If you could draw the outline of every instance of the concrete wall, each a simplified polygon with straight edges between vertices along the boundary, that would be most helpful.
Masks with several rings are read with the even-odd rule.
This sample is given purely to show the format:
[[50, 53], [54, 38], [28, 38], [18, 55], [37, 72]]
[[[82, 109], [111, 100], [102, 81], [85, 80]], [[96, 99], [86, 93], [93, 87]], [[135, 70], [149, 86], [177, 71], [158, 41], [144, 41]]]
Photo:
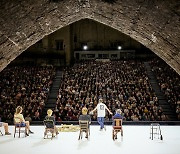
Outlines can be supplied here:
[[0, 5], [0, 71], [19, 55], [28, 48], [44, 37], [63, 27], [82, 19], [92, 19], [109, 26], [131, 37], [150, 49], [165, 61], [180, 74], [180, 21], [180, 6], [178, 0], [114, 0], [111, 2], [104, 0], [56, 0], [55, 2], [51, 0], [39, 0], [35, 2], [34, 0], [20, 0], [16, 1], [8, 0], [1, 0]]

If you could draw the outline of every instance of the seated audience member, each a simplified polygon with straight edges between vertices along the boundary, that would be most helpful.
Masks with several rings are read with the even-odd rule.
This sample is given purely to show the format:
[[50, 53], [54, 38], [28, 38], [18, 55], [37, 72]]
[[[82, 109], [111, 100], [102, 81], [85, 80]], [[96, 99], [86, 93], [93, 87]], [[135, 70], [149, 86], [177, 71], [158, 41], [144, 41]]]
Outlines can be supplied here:
[[25, 117], [25, 121], [33, 122], [32, 121], [32, 117], [31, 119], [30, 114], [29, 114]]
[[8, 128], [8, 123], [2, 122], [1, 121], [1, 117], [0, 119], [0, 127], [2, 127], [3, 126], [5, 131], [5, 135], [11, 135], [11, 133], [9, 133]]
[[33, 134], [33, 133], [30, 129], [30, 125], [29, 121], [25, 121], [25, 120], [22, 114], [21, 115], [22, 111], [22, 107], [20, 106], [19, 105], [16, 109], [16, 111], [14, 115], [14, 119], [15, 123], [20, 123], [21, 128], [22, 127], [26, 127], [27, 132], [26, 133], [27, 136], [29, 136], [29, 133]]
[[44, 120], [52, 120], [54, 123], [54, 134], [55, 132], [57, 136], [59, 134], [58, 131], [57, 127], [55, 125], [55, 118], [56, 117], [52, 116], [53, 111], [50, 109], [47, 110], [47, 115]]
[[119, 108], [118, 110], [117, 108], [116, 113], [112, 118], [113, 122], [113, 127], [115, 124], [114, 123], [114, 119], [123, 119], [122, 115], [121, 114], [122, 112]]

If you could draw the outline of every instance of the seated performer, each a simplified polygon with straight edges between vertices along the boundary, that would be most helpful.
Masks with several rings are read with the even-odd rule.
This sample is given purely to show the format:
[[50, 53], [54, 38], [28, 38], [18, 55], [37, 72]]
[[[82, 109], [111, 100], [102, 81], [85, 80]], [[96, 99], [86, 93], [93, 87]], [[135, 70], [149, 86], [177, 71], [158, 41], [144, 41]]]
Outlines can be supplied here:
[[22, 107], [20, 106], [19, 105], [16, 109], [16, 111], [14, 115], [14, 120], [15, 124], [21, 123], [20, 124], [21, 127], [26, 127], [27, 132], [26, 133], [27, 136], [29, 136], [29, 133], [33, 134], [33, 133], [30, 129], [30, 125], [29, 121], [25, 121], [25, 120], [22, 114], [21, 115], [22, 111]]
[[1, 117], [0, 119], [0, 127], [2, 127], [3, 126], [5, 131], [5, 135], [11, 135], [11, 133], [9, 133], [8, 128], [8, 123], [2, 122], [1, 121]]
[[57, 136], [59, 134], [58, 131], [57, 127], [55, 125], [55, 118], [56, 117], [52, 116], [53, 111], [50, 109], [48, 109], [47, 112], [47, 117], [46, 115], [45, 120], [52, 120], [54, 123], [54, 134], [55, 132]]
[[[91, 124], [91, 119], [90, 115], [87, 114], [88, 110], [86, 107], [83, 107], [82, 110], [82, 115], [80, 115], [79, 119], [79, 123], [82, 121], [88, 121], [88, 129], [89, 127], [90, 122]], [[84, 137], [88, 138], [88, 133], [90, 132], [86, 132], [86, 136]]]
[[112, 118], [113, 122], [113, 127], [115, 124], [114, 123], [114, 119], [123, 119], [122, 115], [121, 114], [122, 112], [119, 108], [118, 110], [117, 108], [116, 113]]
[[[117, 134], [120, 130], [121, 132], [121, 136], [123, 136], [122, 121], [123, 118], [121, 114], [122, 112], [119, 108], [118, 110], [117, 108], [116, 113], [112, 118], [113, 122], [113, 139], [117, 139]], [[120, 120], [121, 121], [118, 120], [119, 118]]]
[[79, 120], [79, 121], [82, 120], [89, 121], [89, 125], [91, 123], [91, 119], [90, 115], [87, 114], [88, 110], [86, 107], [83, 107], [82, 110], [82, 115], [80, 115]]

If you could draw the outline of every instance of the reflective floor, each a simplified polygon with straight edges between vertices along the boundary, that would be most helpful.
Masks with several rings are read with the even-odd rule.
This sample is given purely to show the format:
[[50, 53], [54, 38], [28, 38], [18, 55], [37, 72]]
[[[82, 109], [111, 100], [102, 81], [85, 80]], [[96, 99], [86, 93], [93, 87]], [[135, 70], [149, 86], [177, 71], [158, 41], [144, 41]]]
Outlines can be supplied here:
[[[91, 126], [91, 134], [88, 140], [84, 138], [84, 135], [82, 140], [78, 140], [79, 132], [61, 132], [57, 137], [52, 139], [43, 139], [44, 130], [44, 126], [31, 126], [31, 130], [35, 132], [28, 137], [24, 137], [18, 138], [18, 136], [14, 139], [13, 135], [7, 136], [0, 136], [0, 154], [9, 154], [13, 153], [18, 154], [53, 154], [57, 153], [62, 154], [180, 154], [180, 126], [161, 126], [162, 135], [164, 140], [157, 139], [157, 137], [152, 140], [150, 138], [150, 126], [123, 126], [124, 136], [122, 137], [118, 133], [118, 139], [114, 141], [112, 139], [112, 127], [107, 125], [107, 131], [99, 131], [99, 126]], [[13, 133], [14, 131], [14, 126], [10, 126], [10, 132]], [[4, 131], [1, 126], [2, 133], [4, 133]]]

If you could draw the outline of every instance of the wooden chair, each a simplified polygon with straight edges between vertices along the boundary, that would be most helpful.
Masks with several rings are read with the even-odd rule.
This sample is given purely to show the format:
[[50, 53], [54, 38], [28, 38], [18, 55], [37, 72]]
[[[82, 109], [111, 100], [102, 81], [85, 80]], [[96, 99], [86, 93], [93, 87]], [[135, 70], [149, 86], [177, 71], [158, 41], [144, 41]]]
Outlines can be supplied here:
[[112, 132], [112, 136], [113, 140], [117, 139], [117, 136], [118, 132], [121, 132], [121, 136], [123, 136], [122, 122], [122, 119], [114, 119], [114, 124]]
[[49, 139], [49, 137], [50, 135], [52, 140], [54, 136], [55, 138], [55, 127], [54, 129], [55, 125], [53, 120], [44, 120], [43, 122], [45, 127], [44, 138], [45, 139]]
[[26, 136], [27, 132], [26, 126], [22, 126], [21, 123], [22, 122], [14, 122], [15, 129], [14, 134], [14, 138], [15, 138], [17, 132], [19, 134], [19, 138], [20, 138], [20, 134], [23, 133], [24, 133], [24, 134], [26, 138], [27, 134]]
[[84, 131], [86, 135], [85, 137], [88, 139], [88, 138], [90, 135], [89, 121], [81, 120], [79, 122], [80, 131], [78, 140], [79, 138], [79, 140], [82, 139], [83, 133]]

